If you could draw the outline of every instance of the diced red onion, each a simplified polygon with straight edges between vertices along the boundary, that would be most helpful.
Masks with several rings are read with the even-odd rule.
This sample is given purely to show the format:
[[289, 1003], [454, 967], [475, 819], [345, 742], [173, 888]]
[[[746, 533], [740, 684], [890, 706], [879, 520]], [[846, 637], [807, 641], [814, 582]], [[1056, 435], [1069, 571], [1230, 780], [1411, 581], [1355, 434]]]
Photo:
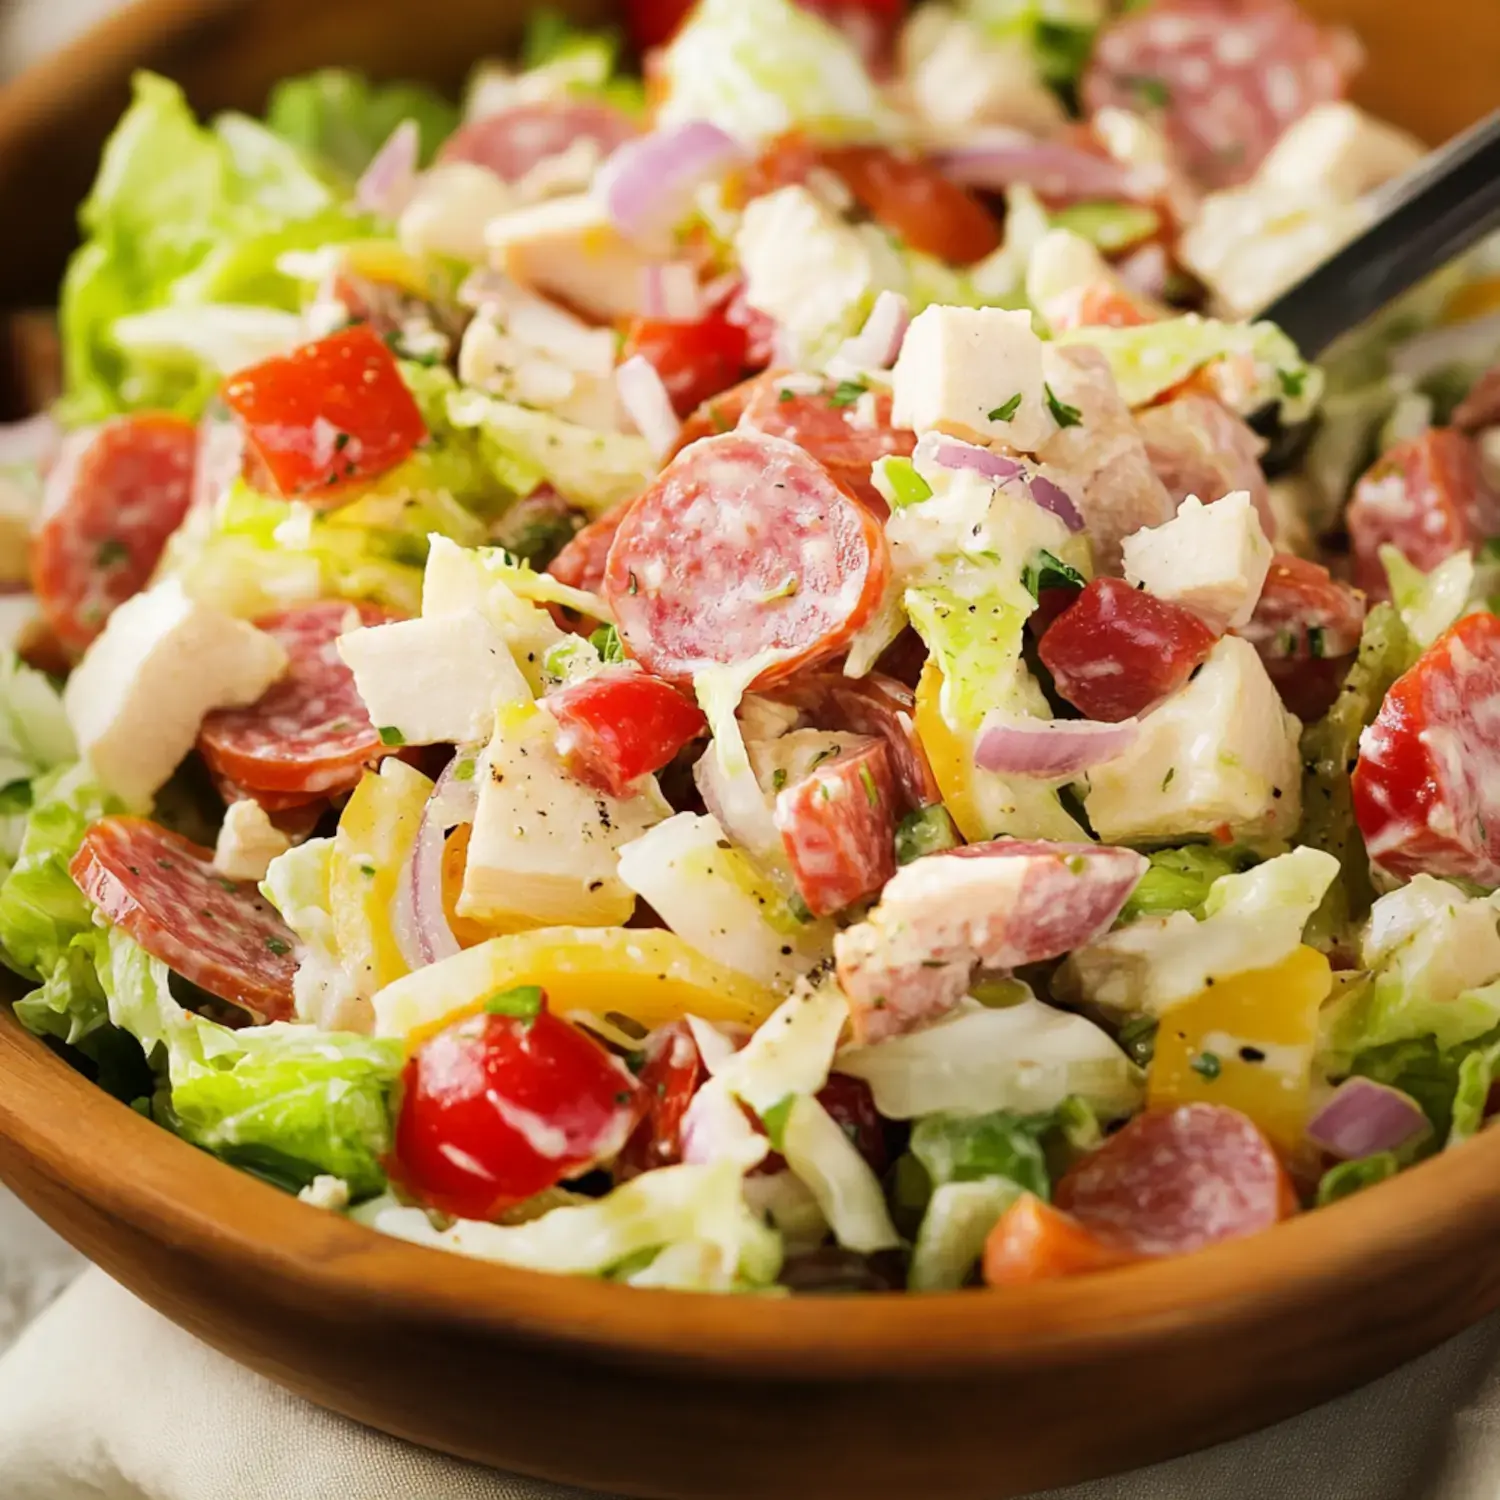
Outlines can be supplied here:
[[1154, 301], [1163, 301], [1167, 295], [1170, 263], [1166, 248], [1159, 242], [1150, 242], [1135, 250], [1118, 264], [1115, 270], [1130, 289]]
[[1025, 468], [1020, 462], [977, 446], [955, 441], [937, 445], [932, 458], [939, 466], [955, 470], [971, 470], [993, 480], [1004, 481], [1025, 474]]
[[649, 319], [680, 322], [695, 322], [703, 316], [704, 303], [695, 268], [687, 261], [649, 263], [641, 272], [641, 315]]
[[0, 468], [31, 465], [42, 471], [46, 470], [57, 457], [63, 438], [62, 430], [50, 414], [42, 413], [17, 422], [0, 424]]
[[1085, 523], [1074, 503], [1064, 490], [1054, 482], [1043, 475], [1031, 475], [1029, 486], [1032, 498], [1038, 505], [1060, 519], [1070, 532], [1078, 533], [1084, 529]]
[[415, 120], [406, 119], [397, 126], [368, 165], [356, 185], [355, 199], [359, 206], [369, 212], [390, 220], [397, 219], [409, 203], [415, 190], [421, 145], [420, 128]]
[[621, 402], [630, 418], [657, 458], [662, 459], [675, 447], [681, 431], [681, 423], [674, 410], [670, 396], [656, 368], [643, 355], [633, 355], [615, 371], [616, 385]]
[[708, 121], [694, 120], [631, 140], [617, 148], [602, 167], [595, 184], [610, 220], [629, 238], [642, 239], [669, 234], [691, 210], [694, 192], [704, 183], [724, 174], [732, 165], [744, 159], [744, 151], [732, 137]]
[[840, 362], [860, 370], [885, 370], [895, 364], [911, 319], [906, 297], [889, 290], [883, 290], [879, 295], [861, 331], [843, 342], [835, 357]]
[[1135, 200], [1145, 195], [1145, 186], [1138, 174], [1110, 159], [1058, 142], [1040, 142], [1010, 131], [980, 136], [964, 146], [938, 155], [938, 164], [945, 174], [961, 184], [997, 192], [1021, 183], [1030, 187], [1047, 200], [1062, 202], [1101, 200]]
[[404, 960], [414, 970], [452, 956], [461, 951], [448, 923], [443, 900], [442, 867], [447, 833], [453, 828], [473, 821], [478, 800], [478, 782], [474, 777], [460, 781], [455, 773], [462, 762], [473, 766], [475, 752], [460, 748], [437, 782], [423, 812], [414, 847], [400, 878], [391, 914], [393, 933]]
[[1101, 723], [1084, 720], [1061, 720], [1023, 719], [992, 712], [981, 727], [975, 750], [975, 762], [982, 770], [1054, 780], [1072, 777], [1118, 757], [1131, 747], [1139, 734], [1139, 722], [1133, 718], [1117, 723]]
[[1430, 1122], [1419, 1104], [1407, 1093], [1363, 1077], [1354, 1077], [1342, 1082], [1306, 1127], [1308, 1138], [1331, 1155], [1349, 1161], [1377, 1152], [1394, 1151], [1420, 1138], [1430, 1130]]

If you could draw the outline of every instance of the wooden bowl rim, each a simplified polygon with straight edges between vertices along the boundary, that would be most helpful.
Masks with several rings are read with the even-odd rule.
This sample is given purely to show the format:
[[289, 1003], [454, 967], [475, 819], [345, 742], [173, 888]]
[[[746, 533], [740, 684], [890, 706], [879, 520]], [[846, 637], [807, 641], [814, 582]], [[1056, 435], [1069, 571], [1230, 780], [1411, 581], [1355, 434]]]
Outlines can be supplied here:
[[1479, 1199], [1500, 1194], [1500, 1133], [1487, 1132], [1351, 1199], [1297, 1217], [1264, 1233], [1189, 1256], [1025, 1288], [947, 1293], [772, 1298], [648, 1290], [513, 1268], [406, 1243], [300, 1202], [199, 1151], [105, 1093], [21, 1027], [7, 1006], [0, 1006], [0, 1133], [42, 1173], [104, 1212], [205, 1261], [235, 1261], [258, 1282], [284, 1281], [312, 1305], [370, 1317], [567, 1346], [608, 1359], [795, 1380], [831, 1377], [1022, 1375], [1036, 1367], [1085, 1362], [1125, 1345], [1144, 1348], [1190, 1334], [1226, 1340], [1271, 1318], [1358, 1295], [1460, 1229]]

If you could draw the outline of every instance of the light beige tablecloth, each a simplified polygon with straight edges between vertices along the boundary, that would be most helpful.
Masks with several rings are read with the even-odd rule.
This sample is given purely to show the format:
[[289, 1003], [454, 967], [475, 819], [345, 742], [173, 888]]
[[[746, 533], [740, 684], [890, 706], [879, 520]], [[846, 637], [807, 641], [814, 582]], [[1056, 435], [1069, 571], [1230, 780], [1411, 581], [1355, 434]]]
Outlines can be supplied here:
[[[89, 1271], [34, 1323], [0, 1361], [0, 1496], [7, 1500], [583, 1500], [582, 1491], [504, 1476], [419, 1450], [312, 1407], [223, 1358], [162, 1319], [97, 1271]], [[1496, 1318], [1362, 1392], [1250, 1438], [1115, 1480], [1050, 1493], [1045, 1500], [1500, 1500], [1500, 1320]], [[774, 1500], [818, 1500], [788, 1487]], [[495, 1392], [496, 1421], [503, 1420], [503, 1392]]]

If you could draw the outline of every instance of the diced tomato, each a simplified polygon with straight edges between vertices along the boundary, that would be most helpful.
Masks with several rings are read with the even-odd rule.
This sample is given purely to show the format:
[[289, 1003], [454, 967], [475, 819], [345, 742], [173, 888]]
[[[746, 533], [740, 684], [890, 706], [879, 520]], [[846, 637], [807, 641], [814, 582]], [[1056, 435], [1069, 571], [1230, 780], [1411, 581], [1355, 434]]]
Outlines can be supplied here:
[[538, 999], [522, 989], [492, 999], [496, 1012], [470, 1016], [430, 1038], [407, 1063], [397, 1133], [393, 1176], [423, 1202], [459, 1217], [485, 1220], [615, 1155], [622, 1149], [649, 1102], [637, 1080], [593, 1038], [542, 1008], [524, 1013]]
[[1437, 428], [1393, 447], [1358, 482], [1345, 517], [1354, 555], [1356, 581], [1373, 600], [1389, 598], [1389, 588], [1377, 551], [1382, 544], [1393, 544], [1415, 567], [1428, 572], [1453, 553], [1473, 547], [1500, 528], [1500, 504], [1483, 479], [1474, 442], [1452, 428]]
[[402, 462], [428, 435], [422, 416], [390, 350], [369, 326], [357, 325], [240, 372], [226, 382], [222, 395], [245, 429], [248, 473], [283, 496], [325, 505], [337, 505], [348, 486], [375, 477]]
[[871, 481], [871, 467], [881, 456], [911, 456], [916, 444], [915, 432], [893, 426], [891, 393], [883, 390], [873, 395], [873, 413], [865, 414], [861, 393], [830, 385], [821, 391], [807, 392], [771, 372], [761, 377], [739, 420], [739, 427], [791, 440], [815, 458], [882, 520], [888, 513], [887, 505]]
[[1097, 283], [1081, 289], [1069, 314], [1060, 319], [1050, 319], [1055, 329], [1089, 326], [1124, 328], [1143, 325], [1155, 321], [1155, 316], [1143, 306], [1140, 300], [1121, 288], [1109, 283]]
[[629, 324], [621, 359], [641, 355], [658, 371], [679, 416], [686, 417], [701, 404], [741, 380], [750, 368], [748, 331], [743, 324], [731, 320], [726, 309], [719, 308], [694, 323], [637, 318]]
[[687, 1108], [706, 1076], [701, 1055], [687, 1023], [679, 1020], [652, 1032], [644, 1049], [644, 1061], [637, 1076], [647, 1101], [645, 1116], [628, 1142], [616, 1166], [616, 1177], [622, 1179], [681, 1161], [681, 1127]]
[[707, 722], [701, 710], [680, 691], [658, 678], [629, 667], [604, 671], [548, 695], [544, 702], [562, 728], [557, 745], [570, 769], [582, 780], [617, 797], [627, 796], [638, 779], [662, 769], [691, 741], [707, 731]]
[[1352, 781], [1354, 812], [1369, 855], [1378, 867], [1403, 881], [1419, 874], [1470, 880], [1489, 888], [1500, 884], [1500, 618], [1487, 612], [1466, 616], [1438, 639], [1390, 690], [1373, 724], [1363, 733]]
[[1100, 578], [1090, 583], [1042, 637], [1038, 653], [1052, 675], [1059, 694], [1090, 719], [1116, 723], [1144, 712], [1183, 686], [1212, 650], [1217, 639], [1203, 622], [1183, 606], [1157, 598], [1116, 578]]
[[875, 740], [821, 763], [806, 777], [781, 791], [776, 798], [775, 820], [799, 894], [814, 916], [828, 916], [880, 891], [896, 872], [894, 848], [897, 796], [890, 755], [884, 740]]
[[987, 1236], [983, 1259], [983, 1279], [990, 1286], [1010, 1286], [1099, 1271], [1126, 1264], [1138, 1258], [1129, 1251], [1099, 1239], [1075, 1219], [1028, 1193], [1013, 1202]]
[[1321, 717], [1333, 703], [1357, 652], [1366, 612], [1363, 593], [1332, 578], [1327, 568], [1290, 554], [1276, 554], [1251, 621], [1238, 633], [1254, 645], [1287, 706], [1307, 723]]
[[913, 249], [956, 264], [970, 264], [988, 255], [1000, 245], [1004, 233], [998, 220], [973, 192], [951, 180], [934, 164], [914, 154], [901, 154], [880, 146], [819, 147], [800, 134], [790, 133], [772, 142], [752, 166], [741, 175], [738, 195], [744, 202], [787, 186], [805, 183], [817, 168], [834, 173], [873, 218], [902, 237]]

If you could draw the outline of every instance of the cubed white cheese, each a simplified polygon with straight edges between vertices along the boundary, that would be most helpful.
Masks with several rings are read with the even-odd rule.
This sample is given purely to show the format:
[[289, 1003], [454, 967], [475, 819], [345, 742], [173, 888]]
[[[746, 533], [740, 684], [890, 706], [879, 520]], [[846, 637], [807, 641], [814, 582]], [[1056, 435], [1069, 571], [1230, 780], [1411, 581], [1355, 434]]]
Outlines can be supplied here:
[[102, 784], [132, 806], [145, 807], [192, 748], [204, 716], [214, 709], [253, 704], [286, 669], [287, 655], [277, 640], [247, 624], [189, 599], [177, 580], [168, 580], [120, 605], [68, 681], [63, 701], [81, 751]]
[[648, 902], [669, 928], [707, 957], [754, 978], [775, 991], [785, 991], [801, 975], [832, 954], [833, 927], [828, 921], [798, 921], [785, 897], [727, 837], [715, 818], [682, 812], [657, 826], [620, 850], [619, 873], [626, 885]]
[[1021, 452], [1034, 453], [1058, 430], [1046, 394], [1041, 341], [1033, 331], [1028, 311], [932, 306], [911, 322], [893, 373], [893, 424], [923, 433], [935, 430], [978, 443], [1001, 442]]
[[332, 1212], [341, 1212], [349, 1206], [351, 1199], [349, 1183], [341, 1178], [320, 1173], [298, 1193], [298, 1200], [303, 1203]]
[[1265, 582], [1274, 552], [1247, 491], [1237, 491], [1208, 506], [1191, 496], [1185, 499], [1173, 520], [1128, 536], [1122, 544], [1125, 579], [1163, 600], [1178, 603], [1200, 617], [1216, 634], [1238, 629], [1248, 624]]
[[1032, 50], [1021, 41], [991, 40], [976, 26], [954, 13], [946, 27], [929, 42], [907, 77], [909, 97], [935, 138], [956, 140], [975, 126], [1012, 126], [1036, 136], [1053, 135], [1067, 120], [1059, 98], [1040, 78]]
[[252, 800], [237, 800], [228, 807], [218, 837], [214, 859], [214, 868], [231, 879], [260, 881], [264, 879], [272, 862], [292, 848], [291, 839], [273, 824], [260, 804]]
[[483, 740], [493, 729], [495, 709], [503, 703], [526, 703], [533, 697], [502, 635], [482, 613], [473, 609], [451, 614], [430, 616], [354, 630], [338, 638], [338, 650], [352, 672], [372, 723], [384, 731], [389, 727], [407, 744], [471, 743]]
[[745, 295], [749, 305], [775, 319], [794, 346], [792, 352], [801, 361], [817, 364], [833, 354], [844, 338], [857, 332], [877, 294], [884, 289], [898, 290], [904, 280], [903, 271], [882, 235], [846, 224], [828, 202], [806, 186], [789, 186], [748, 203], [735, 239], [735, 253], [746, 278]]
[[532, 705], [506, 707], [497, 712], [494, 735], [478, 766], [479, 795], [458, 914], [498, 925], [516, 922], [546, 925], [612, 926], [626, 922], [634, 910], [635, 896], [618, 875], [619, 850], [671, 814], [650, 777], [637, 794], [622, 800], [584, 786], [566, 770], [554, 746], [558, 727], [550, 715]]
[[1414, 167], [1426, 155], [1426, 148], [1416, 138], [1345, 101], [1330, 101], [1315, 106], [1286, 129], [1259, 167], [1255, 179], [1258, 185], [1290, 191], [1314, 191], [1345, 202], [1358, 198]]
[[465, 162], [441, 163], [422, 174], [409, 203], [398, 220], [397, 237], [403, 248], [413, 255], [438, 255], [471, 264], [485, 260], [485, 226], [513, 207], [514, 194], [498, 176], [476, 164]]
[[650, 257], [623, 237], [593, 196], [580, 194], [552, 199], [493, 218], [484, 233], [491, 265], [523, 284], [560, 299], [584, 313], [606, 321], [640, 315]]
[[1090, 772], [1086, 808], [1097, 835], [1108, 843], [1172, 841], [1227, 831], [1232, 839], [1249, 840], [1289, 836], [1299, 822], [1301, 769], [1299, 720], [1286, 711], [1254, 648], [1241, 638], [1226, 637], [1185, 687], [1143, 719], [1139, 735], [1129, 752]]

